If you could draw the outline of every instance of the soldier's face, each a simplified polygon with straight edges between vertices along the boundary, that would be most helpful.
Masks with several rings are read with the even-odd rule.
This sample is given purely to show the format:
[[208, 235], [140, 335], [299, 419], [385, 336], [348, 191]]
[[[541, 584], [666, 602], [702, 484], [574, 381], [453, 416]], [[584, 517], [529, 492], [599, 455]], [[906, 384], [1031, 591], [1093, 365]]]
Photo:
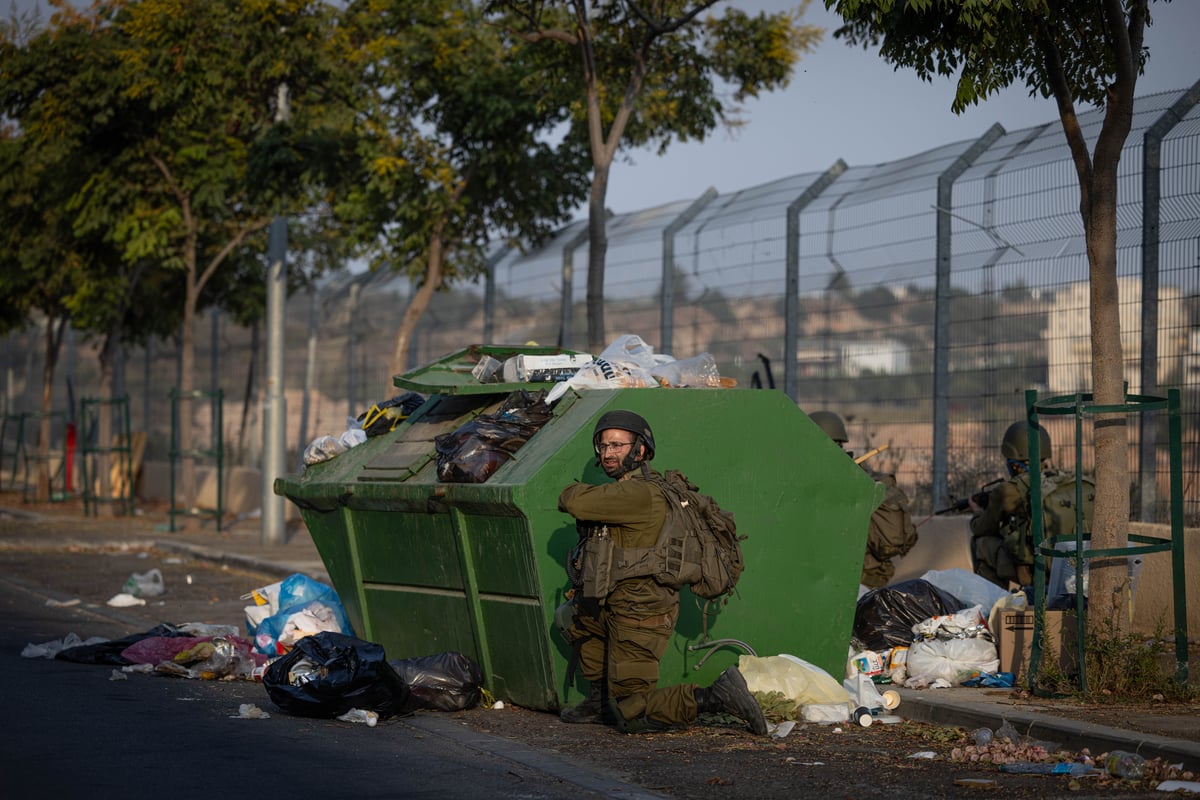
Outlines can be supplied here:
[[629, 432], [617, 429], [602, 431], [600, 440], [596, 447], [602, 468], [609, 477], [617, 477], [625, 471], [622, 463], [633, 447], [633, 438]]

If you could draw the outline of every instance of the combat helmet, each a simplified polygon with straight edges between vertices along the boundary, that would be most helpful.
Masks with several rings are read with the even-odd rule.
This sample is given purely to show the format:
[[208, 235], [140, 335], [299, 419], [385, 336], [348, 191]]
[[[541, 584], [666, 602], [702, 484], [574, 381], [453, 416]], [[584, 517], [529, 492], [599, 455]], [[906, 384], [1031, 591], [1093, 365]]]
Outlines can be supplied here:
[[655, 443], [652, 431], [647, 421], [639, 415], [631, 411], [620, 409], [606, 412], [597, 420], [593, 434], [593, 446], [598, 446], [602, 431], [609, 429], [621, 429], [636, 435], [634, 451], [638, 440], [645, 446], [645, 461], [649, 462], [653, 459], [655, 451]]
[[[1005, 432], [1000, 445], [1003, 456], [1008, 460], [1029, 462], [1029, 450], [1028, 446], [1029, 426], [1028, 421], [1023, 420], [1012, 423]], [[1039, 426], [1039, 454], [1042, 462], [1051, 458], [1051, 440], [1045, 429]]]
[[845, 424], [840, 416], [832, 411], [820, 410], [809, 414], [810, 419], [815, 423], [834, 441], [840, 444], [845, 444], [848, 440]]

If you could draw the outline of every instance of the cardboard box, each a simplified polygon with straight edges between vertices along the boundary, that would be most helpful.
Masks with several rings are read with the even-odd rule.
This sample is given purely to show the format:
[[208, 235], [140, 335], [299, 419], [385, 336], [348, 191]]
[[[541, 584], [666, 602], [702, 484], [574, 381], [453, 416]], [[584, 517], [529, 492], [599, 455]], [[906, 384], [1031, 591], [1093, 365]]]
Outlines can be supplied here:
[[[995, 609], [989, 620], [989, 628], [992, 632], [996, 642], [999, 661], [998, 671], [1013, 673], [1015, 682], [1019, 685], [1026, 679], [1034, 632], [1034, 611], [1030, 609], [1008, 609]], [[1076, 614], [1072, 611], [1045, 611], [1044, 618], [1041, 669], [1051, 663], [1049, 659], [1055, 656], [1060, 670], [1069, 676], [1077, 671], [1077, 643]]]

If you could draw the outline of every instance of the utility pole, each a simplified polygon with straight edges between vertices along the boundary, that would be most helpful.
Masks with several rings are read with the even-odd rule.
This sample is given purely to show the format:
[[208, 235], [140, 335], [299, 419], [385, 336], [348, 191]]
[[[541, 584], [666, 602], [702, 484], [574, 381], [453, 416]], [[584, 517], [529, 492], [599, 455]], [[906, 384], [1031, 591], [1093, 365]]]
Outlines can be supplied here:
[[[286, 455], [286, 397], [284, 393], [284, 318], [287, 292], [287, 223], [284, 215], [277, 215], [269, 227], [267, 288], [266, 297], [267, 365], [263, 407], [263, 450], [262, 463], [261, 544], [281, 545], [286, 543], [284, 498], [273, 492], [274, 479], [283, 475]], [[288, 86], [282, 82], [277, 89], [276, 124], [286, 122], [288, 115]]]

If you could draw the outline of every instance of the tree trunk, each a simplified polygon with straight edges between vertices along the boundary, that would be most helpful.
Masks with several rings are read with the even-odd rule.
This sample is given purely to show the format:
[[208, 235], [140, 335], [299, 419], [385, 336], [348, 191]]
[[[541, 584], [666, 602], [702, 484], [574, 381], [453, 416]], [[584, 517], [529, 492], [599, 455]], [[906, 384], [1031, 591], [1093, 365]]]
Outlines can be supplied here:
[[[1090, 215], [1085, 216], [1085, 230], [1090, 268], [1092, 371], [1095, 402], [1100, 405], [1122, 405], [1125, 401], [1124, 370], [1116, 263], [1117, 159], [1103, 157], [1098, 149], [1091, 195]], [[1096, 495], [1093, 512], [1092, 549], [1107, 549], [1127, 546], [1130, 515], [1130, 489], [1127, 415], [1123, 413], [1096, 414], [1093, 423], [1096, 469]], [[1091, 559], [1089, 563], [1089, 626], [1094, 632], [1120, 634], [1128, 629], [1129, 586], [1126, 557], [1105, 559]]]
[[[111, 329], [106, 336], [99, 352], [100, 380], [96, 451], [98, 455], [91, 460], [94, 467], [87, 473], [90, 485], [82, 487], [84, 492], [93, 494], [99, 500], [95, 504], [98, 517], [113, 517], [113, 501], [111, 474], [113, 464], [124, 463], [122, 459], [129, 456], [107, 452], [107, 448], [115, 444], [131, 446], [133, 442], [113, 442], [112, 407], [109, 401], [113, 398], [113, 355], [116, 332]], [[86, 427], [87, 419], [81, 420]]]
[[[588, 223], [589, 239], [587, 290], [587, 327], [589, 352], [599, 355], [606, 346], [606, 336], [604, 314], [604, 290], [606, 257], [608, 244], [606, 229], [607, 218], [605, 206], [607, 187], [612, 159], [595, 157], [593, 178], [588, 201], [589, 219]], [[566, 302], [573, 301], [567, 297]]]
[[[441, 237], [443, 226], [440, 222], [435, 228], [428, 252], [428, 261], [424, 279], [416, 290], [403, 315], [397, 335], [393, 354], [392, 371], [395, 375], [402, 374], [408, 370], [408, 351], [417, 326], [430, 303], [433, 295], [442, 285], [443, 275], [444, 243]], [[388, 387], [389, 395], [392, 387]]]
[[50, 444], [52, 432], [53, 380], [67, 318], [57, 320], [53, 315], [49, 315], [46, 322], [45, 345], [45, 356], [43, 374], [42, 407], [38, 434], [37, 461], [38, 466], [35, 487], [35, 501], [46, 502], [51, 499]]

